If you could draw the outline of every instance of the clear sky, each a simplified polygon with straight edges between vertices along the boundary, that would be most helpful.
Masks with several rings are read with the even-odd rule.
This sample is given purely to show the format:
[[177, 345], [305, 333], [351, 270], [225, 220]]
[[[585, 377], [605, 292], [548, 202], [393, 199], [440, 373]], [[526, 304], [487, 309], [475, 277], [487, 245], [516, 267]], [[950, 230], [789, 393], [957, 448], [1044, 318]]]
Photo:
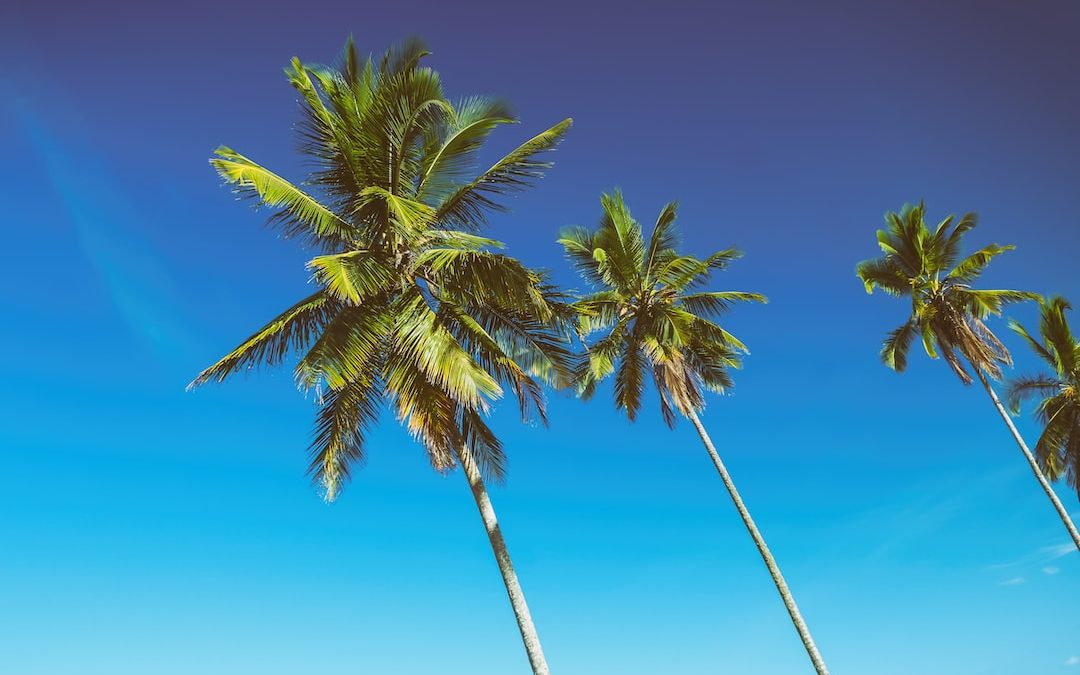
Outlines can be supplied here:
[[[599, 193], [620, 185], [639, 220], [650, 222], [664, 202], [678, 198], [685, 246], [698, 254], [737, 244], [747, 254], [716, 286], [765, 292], [771, 304], [738, 309], [727, 325], [753, 349], [732, 396], [712, 398], [704, 418], [776, 555], [835, 674], [1080, 673], [1080, 559], [984, 394], [914, 351], [909, 374], [898, 377], [877, 362], [879, 339], [903, 319], [904, 303], [864, 293], [853, 266], [874, 253], [882, 212], [925, 197], [931, 217], [974, 209], [983, 219], [968, 244], [1015, 243], [1019, 250], [998, 259], [984, 282], [1080, 298], [1078, 220], [1080, 11], [1074, 2], [616, 3], [304, 2], [86, 3], [16, 0], [0, 8], [0, 175], [4, 204], [0, 411], [0, 672], [23, 675], [521, 673], [527, 666], [497, 569], [462, 475], [439, 476], [390, 416], [372, 436], [368, 463], [336, 504], [325, 505], [303, 475], [313, 410], [282, 370], [187, 394], [182, 388], [197, 372], [306, 291], [305, 252], [262, 227], [263, 218], [222, 188], [206, 160], [215, 145], [227, 144], [291, 178], [304, 176], [291, 131], [298, 109], [281, 70], [292, 56], [329, 62], [351, 32], [363, 49], [377, 52], [408, 34], [426, 37], [450, 95], [499, 94], [512, 101], [524, 122], [493, 137], [502, 150], [569, 115], [576, 119], [552, 172], [488, 230], [522, 258], [573, 284], [554, 239], [562, 225], [596, 223]], [[509, 482], [491, 491], [553, 669], [559, 675], [628, 674], [807, 673], [809, 664], [760, 559], [689, 424], [668, 432], [654, 407], [631, 427], [602, 394], [587, 405], [556, 395], [549, 430], [520, 426], [507, 405], [494, 422], [512, 456]], [[1009, 333], [1021, 370], [1035, 363]], [[1076, 494], [1058, 486], [1068, 510], [1080, 512]], [[1037, 428], [1026, 416], [1020, 426], [1033, 441]]]

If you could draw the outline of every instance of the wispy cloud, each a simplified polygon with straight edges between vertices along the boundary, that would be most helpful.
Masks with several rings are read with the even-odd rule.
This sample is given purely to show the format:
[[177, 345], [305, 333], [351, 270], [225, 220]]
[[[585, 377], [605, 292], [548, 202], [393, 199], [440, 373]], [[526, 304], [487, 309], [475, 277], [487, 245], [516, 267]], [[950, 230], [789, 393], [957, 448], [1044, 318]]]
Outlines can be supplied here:
[[[1038, 569], [1043, 575], [1050, 576], [1056, 575], [1061, 571], [1059, 566], [1051, 563], [1078, 550], [1073, 543], [1069, 542], [1042, 547], [1028, 555], [1016, 560], [989, 566], [987, 570], [1011, 570], [1015, 573], [1033, 573]], [[998, 585], [1005, 586], [1019, 585], [1027, 582], [1027, 578], [1021, 574], [999, 583]]]
[[1065, 666], [1073, 666], [1080, 665], [1080, 657], [1074, 655], [1069, 657], [1065, 662]]
[[1072, 553], [1076, 553], [1077, 549], [1072, 542], [1042, 547], [1028, 555], [1013, 561], [991, 565], [987, 569], [994, 570], [1021, 567], [1034, 567], [1045, 566], [1054, 561]]

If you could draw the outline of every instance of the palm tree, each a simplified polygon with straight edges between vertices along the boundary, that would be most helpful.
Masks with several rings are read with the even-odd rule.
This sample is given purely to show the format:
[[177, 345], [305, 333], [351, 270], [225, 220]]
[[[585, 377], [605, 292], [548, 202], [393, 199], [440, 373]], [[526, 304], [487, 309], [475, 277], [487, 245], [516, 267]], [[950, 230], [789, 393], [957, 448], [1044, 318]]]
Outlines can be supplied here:
[[985, 323], [990, 315], [1000, 316], [1003, 307], [1011, 303], [1040, 299], [1037, 294], [1023, 291], [974, 289], [972, 285], [995, 257], [1016, 247], [990, 244], [963, 258], [960, 253], [963, 235], [977, 225], [977, 214], [969, 213], [958, 219], [950, 215], [931, 230], [925, 222], [925, 205], [921, 203], [916, 206], [905, 205], [900, 213], [886, 213], [887, 230], [879, 230], [876, 237], [884, 256], [859, 263], [856, 270], [869, 294], [877, 287], [889, 295], [911, 298], [911, 313], [906, 322], [890, 333], [883, 343], [880, 356], [885, 365], [899, 372], [905, 370], [910, 346], [918, 336], [930, 358], [943, 357], [964, 385], [974, 382], [968, 367], [982, 384], [1079, 549], [1080, 535], [1017, 429], [990, 382], [1002, 378], [1002, 367], [1012, 363], [1011, 354]]
[[1034, 411], [1044, 428], [1036, 444], [1035, 452], [1039, 465], [1050, 481], [1064, 478], [1080, 495], [1080, 340], [1075, 339], [1064, 313], [1072, 306], [1062, 297], [1054, 297], [1041, 303], [1039, 332], [1042, 339], [1034, 338], [1019, 322], [1011, 322], [1010, 327], [1025, 339], [1034, 352], [1051, 367], [1051, 375], [1018, 376], [1010, 382], [1006, 394], [1006, 400], [1014, 412], [1018, 413], [1022, 402], [1033, 397], [1040, 397]]
[[420, 65], [427, 50], [415, 39], [391, 49], [379, 60], [361, 59], [350, 39], [339, 67], [308, 66], [294, 58], [286, 76], [300, 94], [304, 117], [301, 129], [302, 152], [314, 166], [304, 189], [226, 146], [210, 161], [226, 182], [272, 212], [270, 222], [286, 236], [298, 238], [319, 252], [308, 264], [317, 289], [268, 323], [193, 380], [196, 386], [262, 365], [276, 366], [296, 356], [295, 376], [300, 389], [314, 392], [319, 404], [309, 471], [330, 501], [336, 498], [354, 466], [364, 461], [364, 437], [386, 405], [425, 448], [434, 469], [445, 473], [460, 463], [477, 504], [507, 590], [534, 674], [549, 672], [533, 622], [485, 488], [484, 479], [502, 479], [506, 462], [500, 443], [483, 418], [506, 387], [515, 393], [523, 416], [545, 417], [542, 383], [569, 379], [568, 348], [558, 325], [571, 317], [570, 306], [541, 274], [494, 250], [502, 244], [477, 234], [489, 212], [501, 208], [499, 198], [529, 185], [551, 165], [540, 156], [555, 147], [571, 123], [568, 119], [530, 139], [481, 172], [473, 174], [478, 152], [494, 128], [516, 121], [503, 101], [471, 97], [452, 103], [444, 96], [437, 72]]
[[691, 420], [768, 569], [817, 672], [824, 675], [828, 671], [775, 560], [697, 414], [704, 406], [704, 390], [722, 393], [733, 385], [728, 369], [740, 366], [739, 353], [747, 350], [741, 342], [712, 320], [739, 301], [767, 301], [761, 294], [737, 291], [701, 291], [713, 271], [723, 269], [742, 255], [735, 249], [722, 250], [702, 259], [677, 253], [675, 225], [677, 204], [671, 202], [662, 209], [648, 243], [638, 222], [633, 219], [619, 192], [601, 197], [603, 215], [596, 231], [579, 228], [566, 230], [559, 240], [574, 267], [595, 291], [574, 303], [580, 317], [579, 329], [583, 338], [596, 330], [604, 333], [588, 347], [587, 354], [576, 369], [580, 392], [585, 399], [593, 395], [598, 381], [614, 373], [615, 404], [633, 421], [639, 411], [647, 377], [650, 373], [659, 396], [661, 414], [669, 427], [674, 427], [677, 412]]

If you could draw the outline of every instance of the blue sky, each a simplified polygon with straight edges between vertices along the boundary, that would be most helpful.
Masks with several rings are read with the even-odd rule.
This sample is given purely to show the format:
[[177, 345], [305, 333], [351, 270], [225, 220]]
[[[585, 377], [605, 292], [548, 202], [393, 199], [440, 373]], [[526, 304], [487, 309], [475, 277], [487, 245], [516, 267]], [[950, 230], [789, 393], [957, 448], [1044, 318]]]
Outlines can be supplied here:
[[[772, 302], [735, 311], [727, 325], [753, 349], [732, 396], [711, 399], [704, 419], [775, 553], [834, 673], [1080, 673], [1080, 560], [987, 400], [919, 353], [903, 377], [879, 366], [881, 336], [903, 319], [903, 303], [864, 294], [852, 267], [873, 253], [882, 212], [924, 197], [932, 217], [975, 209], [983, 219], [969, 243], [1015, 243], [984, 281], [1079, 298], [1075, 180], [1080, 166], [1077, 9], [1073, 3], [912, 3], [528, 4], [430, 3], [405, 10], [381, 3], [306, 3], [302, 12], [240, 2], [74, 6], [17, 0], [0, 8], [0, 178], [4, 186], [4, 378], [0, 385], [0, 618], [0, 672], [27, 674], [513, 673], [527, 666], [495, 565], [462, 476], [439, 476], [389, 416], [372, 436], [368, 463], [336, 504], [324, 505], [303, 475], [313, 409], [282, 370], [191, 393], [182, 390], [193, 375], [306, 290], [305, 252], [261, 227], [264, 219], [221, 187], [205, 159], [222, 142], [293, 178], [303, 177], [291, 130], [298, 108], [281, 71], [293, 54], [314, 62], [332, 60], [349, 32], [370, 52], [412, 33], [426, 37], [450, 94], [496, 93], [512, 101], [524, 122], [493, 137], [500, 150], [569, 115], [576, 121], [549, 177], [491, 224], [511, 252], [573, 284], [554, 239], [560, 226], [596, 222], [599, 192], [620, 186], [639, 220], [651, 221], [664, 202], [678, 198], [685, 246], [698, 254], [737, 244], [747, 254], [717, 286], [762, 291]], [[762, 564], [690, 425], [667, 431], [655, 410], [630, 427], [601, 395], [587, 405], [556, 394], [548, 430], [520, 426], [507, 405], [494, 422], [511, 454], [510, 480], [491, 492], [555, 673], [686, 674], [807, 672], [807, 660]], [[1008, 334], [1020, 370], [1037, 365]], [[1076, 494], [1060, 485], [1065, 506], [1080, 517]], [[1038, 429], [1024, 416], [1020, 426], [1032, 441]]]

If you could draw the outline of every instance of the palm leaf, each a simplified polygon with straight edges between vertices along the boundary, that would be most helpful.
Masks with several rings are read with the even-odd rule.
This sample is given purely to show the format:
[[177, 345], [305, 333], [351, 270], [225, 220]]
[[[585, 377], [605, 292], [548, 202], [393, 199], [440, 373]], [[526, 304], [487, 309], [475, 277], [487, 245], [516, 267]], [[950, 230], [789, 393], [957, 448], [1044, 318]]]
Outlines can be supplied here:
[[494, 164], [471, 181], [453, 191], [440, 205], [435, 219], [445, 227], [460, 227], [464, 229], [475, 229], [486, 220], [487, 212], [501, 210], [505, 207], [495, 200], [500, 196], [523, 189], [543, 175], [544, 170], [550, 168], [552, 163], [538, 159], [539, 155], [553, 150], [562, 139], [572, 123], [571, 119], [566, 119], [522, 144]]
[[234, 373], [261, 365], [278, 366], [288, 355], [302, 350], [318, 337], [323, 328], [330, 322], [337, 309], [336, 304], [321, 290], [297, 303], [250, 336], [236, 348], [214, 364], [202, 371], [188, 386], [189, 391], [211, 380], [222, 381]]
[[239, 193], [256, 197], [262, 204], [278, 210], [270, 222], [281, 226], [285, 237], [300, 236], [311, 242], [333, 244], [347, 241], [355, 235], [355, 228], [316, 200], [286, 180], [227, 147], [222, 145], [214, 153], [218, 156], [210, 162], [226, 182], [233, 184]]

